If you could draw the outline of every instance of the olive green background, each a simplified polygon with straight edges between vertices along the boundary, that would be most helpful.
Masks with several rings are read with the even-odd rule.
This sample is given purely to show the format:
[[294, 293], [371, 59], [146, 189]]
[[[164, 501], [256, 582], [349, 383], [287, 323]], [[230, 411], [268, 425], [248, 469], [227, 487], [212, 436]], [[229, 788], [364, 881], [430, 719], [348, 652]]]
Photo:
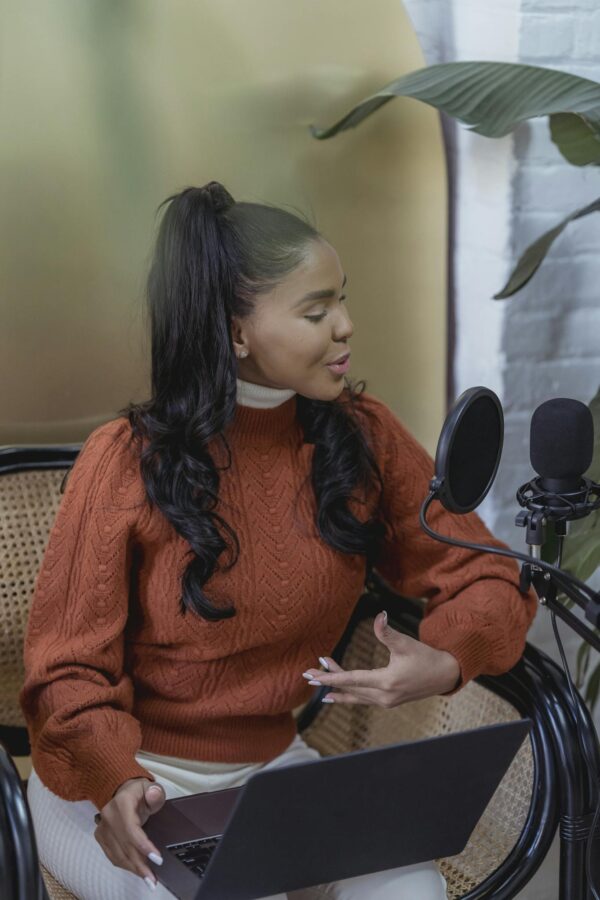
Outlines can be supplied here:
[[388, 403], [433, 453], [444, 415], [446, 335], [446, 180], [440, 127], [436, 112], [411, 100], [395, 100], [357, 129], [321, 143], [310, 136], [309, 124], [329, 125], [360, 100], [403, 73], [425, 65], [416, 38], [399, 0], [91, 0], [8, 0], [1, 9], [0, 111], [3, 135], [0, 147], [0, 262], [2, 303], [0, 444], [78, 441], [131, 400], [147, 397], [149, 350], [142, 311], [144, 283], [156, 226], [155, 209], [166, 196], [189, 185], [221, 180], [237, 199], [274, 203], [302, 210], [336, 247], [348, 277], [347, 304], [355, 325], [351, 377], [367, 379], [367, 388]]

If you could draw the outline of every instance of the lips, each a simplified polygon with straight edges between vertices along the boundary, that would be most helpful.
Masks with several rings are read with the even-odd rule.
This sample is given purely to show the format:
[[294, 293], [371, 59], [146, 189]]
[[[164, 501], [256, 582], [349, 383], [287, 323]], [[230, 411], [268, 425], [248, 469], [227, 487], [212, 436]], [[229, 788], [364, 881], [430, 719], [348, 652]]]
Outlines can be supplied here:
[[350, 356], [350, 352], [347, 352], [347, 353], [335, 360], [328, 363], [327, 365], [336, 365], [341, 364], [347, 360]]

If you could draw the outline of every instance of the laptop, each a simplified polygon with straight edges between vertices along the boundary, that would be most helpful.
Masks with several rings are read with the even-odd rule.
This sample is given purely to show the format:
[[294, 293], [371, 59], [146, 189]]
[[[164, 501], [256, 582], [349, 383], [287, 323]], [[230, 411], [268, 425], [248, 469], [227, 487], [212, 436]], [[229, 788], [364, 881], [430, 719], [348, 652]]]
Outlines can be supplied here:
[[254, 772], [243, 786], [168, 800], [147, 822], [144, 829], [163, 857], [163, 866], [150, 865], [159, 881], [181, 900], [250, 900], [342, 879], [460, 854], [532, 725], [529, 718], [411, 742], [404, 742]]

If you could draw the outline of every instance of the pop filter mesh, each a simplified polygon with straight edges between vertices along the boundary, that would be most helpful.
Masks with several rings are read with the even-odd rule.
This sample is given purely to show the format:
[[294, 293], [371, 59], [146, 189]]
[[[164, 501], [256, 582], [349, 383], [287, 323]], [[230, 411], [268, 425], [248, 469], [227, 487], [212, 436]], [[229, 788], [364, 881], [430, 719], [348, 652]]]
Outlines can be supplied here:
[[448, 466], [448, 478], [450, 491], [455, 501], [462, 507], [477, 505], [476, 501], [486, 493], [486, 489], [495, 472], [502, 441], [502, 424], [498, 409], [490, 397], [481, 396], [468, 406], [455, 431]]

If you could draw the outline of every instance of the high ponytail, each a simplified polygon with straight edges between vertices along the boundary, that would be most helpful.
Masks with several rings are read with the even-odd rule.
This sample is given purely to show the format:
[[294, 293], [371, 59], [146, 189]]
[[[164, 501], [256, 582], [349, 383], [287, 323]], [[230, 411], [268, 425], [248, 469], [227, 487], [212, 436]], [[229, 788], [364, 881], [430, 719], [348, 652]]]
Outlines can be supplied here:
[[[151, 333], [151, 400], [138, 404], [131, 403], [119, 413], [127, 416], [140, 449], [140, 468], [150, 503], [157, 506], [179, 534], [189, 542], [191, 558], [182, 579], [181, 611], [189, 610], [211, 621], [235, 616], [235, 607], [216, 607], [202, 590], [220, 564], [218, 559], [229, 546], [219, 529], [231, 538], [235, 549], [224, 570], [232, 568], [239, 555], [239, 541], [232, 527], [214, 511], [219, 498], [220, 474], [207, 448], [210, 440], [222, 440], [231, 466], [231, 453], [223, 432], [235, 416], [238, 370], [231, 335], [231, 318], [250, 315], [258, 295], [273, 288], [304, 260], [309, 243], [322, 237], [318, 231], [300, 217], [272, 205], [236, 202], [221, 184], [213, 181], [200, 188], [190, 187], [166, 199], [160, 206], [165, 208], [148, 277], [147, 300]], [[297, 396], [297, 414], [307, 442], [315, 443], [311, 483], [317, 500], [317, 525], [322, 538], [342, 553], [364, 553], [371, 567], [386, 529], [377, 513], [363, 524], [346, 507], [354, 489], [361, 485], [367, 492], [377, 479], [382, 490], [381, 474], [353, 410], [359, 391], [346, 379], [350, 406], [338, 400], [325, 402]]]

